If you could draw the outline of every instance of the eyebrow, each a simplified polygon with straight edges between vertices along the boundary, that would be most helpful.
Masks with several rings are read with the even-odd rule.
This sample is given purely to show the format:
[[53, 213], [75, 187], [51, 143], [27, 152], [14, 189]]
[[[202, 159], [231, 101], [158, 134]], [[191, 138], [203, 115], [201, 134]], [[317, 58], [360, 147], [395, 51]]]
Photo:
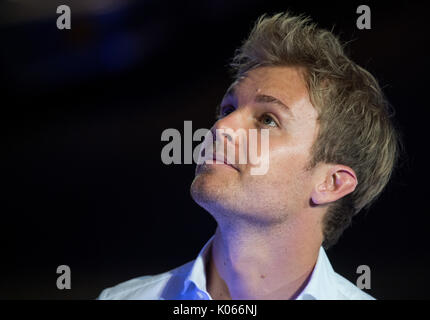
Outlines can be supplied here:
[[[286, 110], [286, 111], [290, 116], [294, 118], [294, 116], [290, 108], [280, 100], [272, 96], [264, 94], [257, 94], [254, 101], [257, 103], [270, 103], [275, 104], [281, 107]], [[235, 94], [235, 86], [231, 85], [228, 89], [226, 93], [223, 98], [223, 101], [226, 97], [230, 96], [234, 96]]]
[[292, 117], [294, 117], [294, 116], [291, 110], [288, 106], [278, 99], [272, 96], [263, 94], [258, 94], [255, 98], [255, 102], [260, 103], [272, 103], [277, 105], [285, 109], [288, 114]]

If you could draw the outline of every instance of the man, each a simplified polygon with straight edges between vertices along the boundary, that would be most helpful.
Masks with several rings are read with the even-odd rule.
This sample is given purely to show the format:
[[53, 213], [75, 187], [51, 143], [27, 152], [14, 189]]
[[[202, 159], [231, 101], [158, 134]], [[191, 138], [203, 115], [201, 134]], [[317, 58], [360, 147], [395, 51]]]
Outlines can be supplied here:
[[397, 158], [399, 138], [390, 117], [388, 106], [374, 77], [349, 59], [343, 52], [342, 46], [332, 33], [318, 28], [306, 18], [285, 13], [261, 17], [233, 59], [231, 65], [236, 72], [234, 81], [221, 102], [218, 119], [212, 129], [218, 146], [213, 157], [218, 159], [218, 153], [233, 148], [239, 155], [239, 132], [265, 129], [269, 136], [269, 157], [263, 158], [269, 170], [263, 175], [252, 174], [251, 170], [256, 164], [226, 161], [220, 164], [205, 163], [197, 165], [195, 178], [191, 187], [192, 198], [212, 215], [217, 223], [216, 232], [203, 248], [195, 260], [168, 272], [134, 279], [105, 290], [100, 295], [99, 299], [374, 299], [334, 271], [324, 251], [336, 242], [355, 214], [372, 203], [381, 192], [389, 180]]

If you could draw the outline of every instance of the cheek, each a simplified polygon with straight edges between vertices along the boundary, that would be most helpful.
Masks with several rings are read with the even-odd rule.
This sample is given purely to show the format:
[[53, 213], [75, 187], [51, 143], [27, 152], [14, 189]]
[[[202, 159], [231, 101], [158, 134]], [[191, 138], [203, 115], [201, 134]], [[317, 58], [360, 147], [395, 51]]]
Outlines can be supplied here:
[[[279, 184], [279, 188], [284, 188], [285, 185], [289, 188], [297, 186], [301, 185], [305, 181], [302, 181], [304, 177], [305, 169], [309, 161], [309, 155], [310, 149], [309, 144], [304, 138], [300, 139], [300, 137], [287, 137], [286, 135], [276, 136], [271, 135], [267, 151], [261, 150], [270, 156], [260, 158], [258, 166], [250, 163], [246, 166], [246, 173], [241, 177], [247, 179], [250, 178], [254, 178], [259, 181], [274, 184]], [[250, 169], [257, 167], [263, 167], [268, 169], [265, 174], [260, 176], [258, 175], [251, 177]]]
[[281, 144], [280, 141], [275, 140], [270, 144], [268, 164], [269, 162], [269, 168], [279, 174], [286, 173], [293, 176], [302, 172], [309, 159], [309, 150], [306, 143], [302, 143], [293, 145], [287, 144], [285, 142]]
[[302, 181], [298, 181], [300, 177], [302, 170], [301, 170], [303, 159], [299, 156], [292, 154], [286, 154], [288, 155], [282, 153], [278, 154], [274, 154], [269, 164], [268, 177], [276, 183], [279, 187], [284, 189], [293, 187], [298, 186], [296, 185]]
[[285, 145], [281, 146], [274, 144], [273, 145], [270, 150], [269, 170], [265, 179], [269, 183], [285, 194], [286, 193], [295, 198], [307, 197], [309, 178], [309, 174], [304, 169], [308, 163], [309, 159], [309, 153], [306, 147], [302, 146], [291, 146]]

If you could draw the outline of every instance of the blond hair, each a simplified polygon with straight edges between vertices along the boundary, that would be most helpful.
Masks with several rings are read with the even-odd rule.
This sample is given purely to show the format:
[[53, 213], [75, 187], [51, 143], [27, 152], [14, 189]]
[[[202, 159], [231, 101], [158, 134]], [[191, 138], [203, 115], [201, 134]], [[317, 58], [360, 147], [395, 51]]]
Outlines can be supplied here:
[[237, 50], [230, 64], [235, 78], [239, 77], [248, 71], [260, 66], [293, 66], [304, 67], [304, 75], [308, 88], [311, 101], [318, 112], [319, 132], [311, 150], [311, 161], [307, 169], [312, 169], [318, 162], [341, 164], [351, 167], [357, 175], [358, 185], [353, 192], [332, 203], [326, 212], [323, 223], [324, 247], [328, 248], [336, 243], [341, 234], [350, 224], [353, 216], [364, 208], [368, 208], [379, 196], [389, 181], [396, 163], [401, 145], [400, 134], [392, 120], [393, 113], [376, 79], [367, 71], [348, 58], [340, 41], [331, 31], [318, 28], [307, 16], [294, 16], [287, 12], [269, 16], [263, 15], [256, 22], [249, 36]]

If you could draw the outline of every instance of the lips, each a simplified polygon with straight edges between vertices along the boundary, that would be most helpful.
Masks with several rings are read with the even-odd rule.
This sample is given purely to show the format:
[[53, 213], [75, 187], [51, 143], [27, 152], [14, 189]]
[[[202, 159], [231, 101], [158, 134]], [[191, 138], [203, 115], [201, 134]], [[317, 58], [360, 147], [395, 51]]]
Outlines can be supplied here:
[[239, 171], [237, 167], [235, 165], [228, 161], [226, 155], [214, 154], [212, 160], [213, 160], [212, 164], [223, 164], [229, 166], [234, 169], [238, 171]]

